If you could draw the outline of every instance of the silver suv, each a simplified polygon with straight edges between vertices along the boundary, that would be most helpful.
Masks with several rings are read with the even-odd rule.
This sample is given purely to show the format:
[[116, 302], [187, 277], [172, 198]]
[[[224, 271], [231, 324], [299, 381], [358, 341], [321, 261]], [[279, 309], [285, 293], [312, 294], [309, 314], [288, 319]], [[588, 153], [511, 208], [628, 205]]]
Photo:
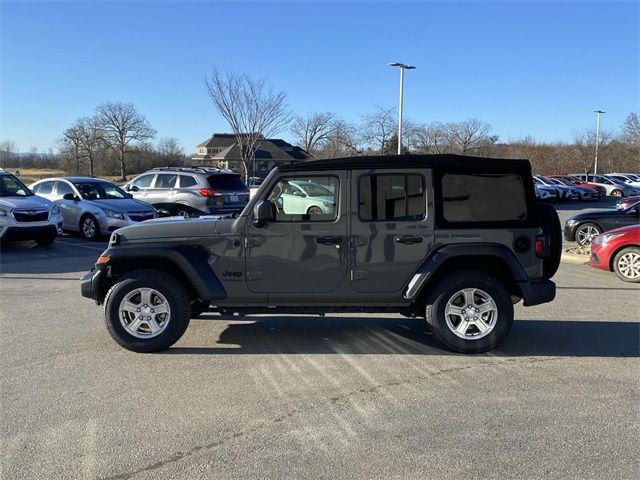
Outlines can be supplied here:
[[239, 175], [227, 170], [205, 167], [163, 167], [153, 169], [137, 176], [125, 185], [124, 189], [136, 198], [152, 205], [162, 213], [175, 216], [188, 216], [208, 214], [223, 214], [241, 211], [249, 200], [249, 190]]

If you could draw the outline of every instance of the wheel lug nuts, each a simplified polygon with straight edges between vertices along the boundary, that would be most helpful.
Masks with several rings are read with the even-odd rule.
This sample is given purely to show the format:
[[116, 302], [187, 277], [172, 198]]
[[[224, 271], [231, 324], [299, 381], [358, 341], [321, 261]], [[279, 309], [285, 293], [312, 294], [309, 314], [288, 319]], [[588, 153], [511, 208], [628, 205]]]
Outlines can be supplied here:
[[476, 307], [475, 312], [479, 312], [479, 309], [477, 308]]
[[147, 320], [151, 320], [151, 317], [149, 316], [148, 315]]
[[154, 309], [151, 309], [150, 312], [153, 313], [154, 313]]
[[139, 312], [142, 310], [139, 308], [137, 308], [136, 311]]

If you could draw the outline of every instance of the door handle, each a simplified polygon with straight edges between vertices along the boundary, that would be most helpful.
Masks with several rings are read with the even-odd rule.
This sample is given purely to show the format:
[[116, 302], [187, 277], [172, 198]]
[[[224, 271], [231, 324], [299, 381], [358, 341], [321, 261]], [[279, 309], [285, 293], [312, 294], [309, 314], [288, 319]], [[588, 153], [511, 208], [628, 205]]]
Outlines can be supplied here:
[[340, 237], [327, 236], [325, 237], [316, 237], [315, 240], [317, 244], [331, 245], [336, 244], [341, 244], [344, 240]]
[[395, 237], [395, 241], [396, 243], [409, 244], [422, 243], [423, 239], [421, 236], [403, 235], [405, 236], [399, 237]]

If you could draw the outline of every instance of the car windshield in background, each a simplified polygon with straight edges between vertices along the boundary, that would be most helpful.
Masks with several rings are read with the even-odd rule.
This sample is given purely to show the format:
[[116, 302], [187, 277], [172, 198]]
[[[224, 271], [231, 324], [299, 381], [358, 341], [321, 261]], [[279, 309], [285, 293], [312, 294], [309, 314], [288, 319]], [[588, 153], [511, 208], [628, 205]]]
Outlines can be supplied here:
[[308, 182], [309, 183], [303, 182], [299, 182], [295, 184], [300, 187], [308, 196], [315, 197], [332, 197], [333, 193], [324, 187], [314, 183]]
[[124, 199], [129, 198], [125, 192], [115, 185], [105, 182], [78, 182], [74, 184], [84, 199], [91, 200], [118, 199]]
[[246, 191], [247, 187], [241, 179], [239, 175], [213, 175], [207, 178], [211, 187], [215, 190], [225, 190], [242, 191]]
[[8, 175], [0, 175], [0, 197], [23, 197], [30, 196], [34, 195], [22, 182], [15, 177]]

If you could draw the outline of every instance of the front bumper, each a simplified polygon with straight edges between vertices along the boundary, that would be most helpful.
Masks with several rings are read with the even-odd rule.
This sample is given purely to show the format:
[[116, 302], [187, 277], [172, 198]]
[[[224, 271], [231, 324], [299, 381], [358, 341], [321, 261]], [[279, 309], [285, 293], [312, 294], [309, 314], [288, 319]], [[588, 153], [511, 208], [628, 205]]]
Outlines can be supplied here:
[[125, 214], [124, 219], [120, 219], [106, 216], [101, 216], [97, 219], [100, 226], [100, 231], [104, 233], [110, 233], [120, 228], [127, 227], [141, 222], [135, 221], [131, 219]]
[[0, 230], [0, 238], [4, 241], [20, 241], [54, 237], [58, 235], [59, 230], [61, 230], [61, 225], [47, 224], [49, 225], [21, 227], [16, 226], [4, 227]]
[[101, 303], [102, 295], [102, 290], [103, 280], [106, 275], [106, 270], [98, 270], [94, 268], [81, 277], [80, 282], [81, 296], [92, 299], [97, 303]]
[[570, 226], [567, 224], [565, 224], [564, 231], [564, 237], [566, 241], [573, 242], [575, 241], [575, 231], [577, 224]]
[[520, 290], [522, 294], [523, 302], [523, 306], [531, 306], [549, 302], [555, 298], [556, 292], [556, 286], [554, 282], [548, 279], [543, 279], [536, 282], [531, 281], [525, 282], [519, 282]]

